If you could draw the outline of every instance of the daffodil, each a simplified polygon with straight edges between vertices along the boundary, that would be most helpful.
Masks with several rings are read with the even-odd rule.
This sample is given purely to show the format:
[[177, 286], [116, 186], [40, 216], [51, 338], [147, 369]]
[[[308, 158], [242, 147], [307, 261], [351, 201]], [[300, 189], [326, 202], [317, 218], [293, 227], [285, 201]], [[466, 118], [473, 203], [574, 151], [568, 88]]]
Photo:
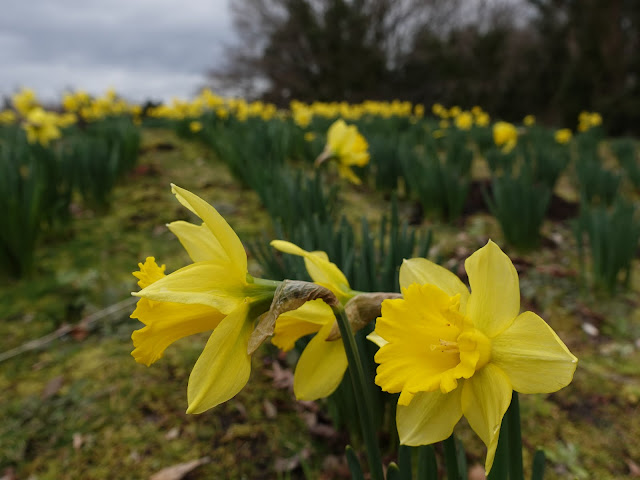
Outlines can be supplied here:
[[501, 122], [503, 121], [494, 123], [493, 132], [494, 143], [499, 147], [502, 147], [503, 152], [508, 153], [517, 145], [518, 132], [515, 126], [507, 122]]
[[149, 365], [159, 359], [167, 346], [182, 337], [195, 333], [214, 330], [190, 375], [188, 386], [188, 413], [200, 413], [230, 399], [244, 387], [250, 375], [251, 357], [248, 353], [248, 343], [257, 317], [268, 310], [278, 283], [251, 277], [247, 271], [247, 258], [243, 245], [233, 230], [213, 207], [191, 192], [172, 185], [172, 190], [179, 202], [199, 217], [204, 222], [198, 225], [182, 221], [171, 222], [168, 227], [179, 239], [194, 263], [165, 276], [164, 269], [156, 266], [149, 258], [135, 275], [140, 279], [141, 290], [132, 294], [141, 298], [133, 315], [147, 326], [132, 334], [135, 348], [132, 354], [138, 362]]
[[502, 419], [510, 403], [513, 390], [523, 393], [548, 393], [556, 391], [571, 383], [578, 361], [547, 323], [533, 312], [521, 313], [518, 275], [510, 260], [495, 243], [491, 242], [466, 259], [465, 266], [469, 279], [471, 293], [455, 274], [425, 259], [407, 259], [399, 270], [403, 299], [383, 301], [381, 317], [377, 321], [375, 332], [370, 338], [381, 346], [374, 359], [379, 364], [375, 381], [383, 390], [392, 393], [400, 393], [396, 418], [401, 443], [412, 446], [429, 444], [447, 439], [463, 415], [488, 448], [485, 468], [488, 474], [493, 464]]
[[54, 113], [45, 111], [40, 107], [33, 107], [28, 113], [26, 117], [26, 121], [23, 125], [24, 130], [26, 131], [27, 137], [29, 143], [39, 143], [43, 146], [48, 146], [51, 141], [61, 137], [62, 133], [58, 127], [59, 121], [58, 115]]
[[368, 152], [368, 145], [365, 139], [358, 131], [355, 125], [348, 125], [341, 119], [333, 123], [330, 127], [327, 134], [327, 143], [324, 151], [315, 163], [319, 164], [328, 159], [336, 159], [338, 166], [338, 172], [341, 177], [345, 178], [355, 184], [360, 184], [361, 180], [356, 176], [351, 167], [356, 166], [363, 167], [369, 162], [370, 156]]
[[191, 121], [189, 124], [189, 129], [192, 133], [196, 133], [202, 130], [203, 127], [201, 122], [197, 121]]
[[[313, 300], [304, 304], [298, 309], [281, 314], [276, 321], [272, 343], [284, 351], [291, 350], [298, 339], [306, 335], [315, 334], [301, 354], [294, 372], [294, 394], [298, 400], [313, 400], [329, 396], [339, 386], [347, 367], [347, 359], [341, 339], [326, 341], [335, 323], [335, 317], [331, 308], [321, 300]], [[275, 239], [270, 245], [283, 252], [303, 257], [307, 271], [314, 282], [331, 290], [343, 305], [357, 293], [352, 291], [346, 278], [337, 266], [329, 260], [325, 252], [319, 251], [309, 252], [289, 242]]]
[[583, 132], [595, 127], [602, 125], [602, 117], [599, 113], [595, 112], [590, 112], [584, 111], [579, 114], [578, 121], [579, 119], [578, 127], [578, 131]]
[[485, 127], [489, 125], [490, 121], [490, 117], [488, 113], [480, 111], [476, 116], [475, 119], [476, 124], [480, 127]]
[[528, 114], [530, 115], [526, 115], [523, 120], [523, 124], [528, 127], [534, 126], [536, 122], [536, 118], [534, 115]]
[[468, 111], [462, 111], [459, 115], [455, 117], [455, 124], [458, 129], [466, 131], [470, 130], [473, 125], [473, 115]]
[[572, 133], [570, 129], [566, 128], [558, 130], [557, 130], [554, 135], [555, 141], [560, 144], [566, 144], [570, 141], [572, 137]]

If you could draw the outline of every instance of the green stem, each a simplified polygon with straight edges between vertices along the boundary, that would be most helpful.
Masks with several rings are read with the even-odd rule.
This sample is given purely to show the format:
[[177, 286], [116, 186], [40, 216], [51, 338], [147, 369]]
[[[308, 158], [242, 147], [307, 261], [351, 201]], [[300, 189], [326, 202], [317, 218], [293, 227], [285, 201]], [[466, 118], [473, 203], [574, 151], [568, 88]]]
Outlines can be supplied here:
[[488, 480], [509, 480], [509, 450], [510, 443], [508, 422], [509, 420], [508, 415], [505, 415], [502, 420], [500, 429], [499, 438], [492, 468], [488, 476]]
[[356, 404], [361, 426], [363, 438], [365, 442], [369, 463], [369, 467], [372, 480], [384, 480], [381, 457], [377, 442], [376, 436], [373, 430], [372, 406], [367, 393], [369, 389], [366, 379], [361, 361], [357, 348], [354, 336], [343, 307], [340, 305], [332, 308], [338, 324], [344, 345], [350, 371]]
[[445, 452], [445, 459], [446, 463], [447, 475], [448, 480], [460, 480], [460, 476], [458, 466], [456, 450], [456, 444], [453, 432], [452, 435], [446, 439], [443, 443]]
[[511, 480], [524, 480], [522, 450], [521, 425], [519, 402], [518, 393], [514, 391], [512, 397], [511, 403], [507, 411], [509, 435], [509, 471]]

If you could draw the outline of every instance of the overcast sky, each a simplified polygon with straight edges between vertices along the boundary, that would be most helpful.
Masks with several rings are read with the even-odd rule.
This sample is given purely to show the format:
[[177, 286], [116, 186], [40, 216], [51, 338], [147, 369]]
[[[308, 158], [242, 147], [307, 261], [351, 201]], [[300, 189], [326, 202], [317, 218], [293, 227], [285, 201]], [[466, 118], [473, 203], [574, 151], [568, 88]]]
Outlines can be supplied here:
[[33, 87], [41, 98], [48, 100], [57, 99], [66, 88], [81, 88], [98, 95], [111, 86], [131, 101], [141, 101], [147, 98], [169, 99], [173, 96], [190, 97], [204, 81], [204, 73], [218, 62], [225, 46], [233, 41], [233, 33], [227, 0], [3, 0], [0, 28], [0, 96], [11, 94], [20, 86]]

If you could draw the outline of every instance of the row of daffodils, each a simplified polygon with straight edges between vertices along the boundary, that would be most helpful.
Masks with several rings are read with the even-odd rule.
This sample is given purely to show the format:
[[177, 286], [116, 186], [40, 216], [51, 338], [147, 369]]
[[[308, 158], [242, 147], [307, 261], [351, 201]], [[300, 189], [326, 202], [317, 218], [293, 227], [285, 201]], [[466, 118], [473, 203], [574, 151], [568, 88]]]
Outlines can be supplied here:
[[[262, 341], [270, 337], [273, 344], [288, 351], [301, 336], [313, 335], [300, 357], [294, 374], [294, 392], [298, 399], [313, 400], [331, 395], [339, 384], [348, 366], [353, 377], [359, 375], [356, 366], [347, 362], [354, 357], [350, 338], [364, 323], [348, 317], [349, 305], [362, 295], [370, 304], [368, 321], [375, 322], [375, 331], [367, 337], [380, 347], [374, 359], [379, 364], [375, 382], [384, 392], [399, 393], [396, 421], [401, 443], [413, 446], [430, 444], [448, 439], [463, 414], [487, 447], [486, 472], [490, 472], [496, 455], [501, 425], [515, 393], [552, 393], [570, 384], [578, 361], [544, 320], [532, 312], [520, 313], [519, 277], [509, 258], [492, 241], [465, 260], [470, 291], [455, 274], [423, 258], [406, 259], [400, 270], [401, 297], [392, 293], [374, 296], [352, 290], [344, 275], [323, 251], [308, 252], [286, 241], [274, 241], [272, 245], [283, 253], [302, 256], [313, 284], [287, 280], [280, 282], [252, 277], [247, 270], [247, 253], [234, 231], [213, 207], [196, 195], [175, 185], [171, 187], [178, 201], [198, 217], [199, 223], [177, 221], [168, 225], [194, 262], [168, 275], [150, 256], [134, 275], [139, 279], [138, 304], [132, 316], [145, 325], [132, 334], [135, 360], [148, 366], [157, 361], [172, 342], [191, 334], [213, 331], [189, 377], [187, 413], [202, 413], [235, 396], [248, 383], [251, 367], [251, 355]], [[370, 478], [381, 478], [382, 465], [375, 464], [377, 437], [367, 441]], [[512, 441], [509, 449], [522, 449]], [[342, 333], [336, 336], [336, 321]]]
[[[92, 122], [111, 116], [130, 115], [137, 124], [144, 117], [162, 118], [176, 120], [199, 118], [206, 112], [212, 112], [220, 118], [234, 117], [241, 121], [256, 117], [266, 121], [276, 118], [292, 118], [297, 125], [306, 129], [314, 118], [342, 118], [348, 121], [356, 121], [366, 117], [378, 117], [386, 119], [397, 117], [408, 118], [415, 122], [425, 118], [425, 105], [396, 100], [391, 102], [367, 101], [360, 104], [315, 102], [310, 104], [292, 101], [288, 110], [278, 109], [275, 105], [259, 101], [251, 102], [236, 98], [224, 98], [206, 89], [190, 101], [175, 98], [167, 104], [143, 107], [126, 101], [111, 88], [102, 95], [94, 97], [82, 90], [65, 92], [58, 107], [47, 110], [32, 89], [23, 89], [11, 97], [11, 107], [0, 111], [0, 125], [21, 124], [32, 143], [37, 142], [46, 145], [62, 136], [62, 129], [77, 123]], [[466, 111], [458, 106], [448, 108], [436, 103], [431, 109], [442, 130], [453, 126], [465, 132], [474, 126], [485, 127], [492, 125], [490, 115], [477, 105]], [[515, 125], [499, 121], [494, 128], [494, 136], [498, 145], [510, 145], [517, 136]], [[602, 124], [602, 118], [598, 113], [584, 111], [579, 116], [577, 130], [583, 132]], [[571, 138], [571, 129], [564, 128], [555, 132], [558, 143], [567, 143]], [[536, 124], [535, 116], [527, 115], [522, 123], [526, 128]], [[194, 121], [192, 129], [199, 130], [201, 126], [198, 121]]]

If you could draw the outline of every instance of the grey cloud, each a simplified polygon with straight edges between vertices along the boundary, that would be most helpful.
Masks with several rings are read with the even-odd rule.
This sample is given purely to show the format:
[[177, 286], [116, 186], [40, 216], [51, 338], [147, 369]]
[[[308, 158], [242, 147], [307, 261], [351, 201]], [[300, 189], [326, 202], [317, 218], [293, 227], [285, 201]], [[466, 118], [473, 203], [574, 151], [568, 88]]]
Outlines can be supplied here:
[[[172, 0], [125, 0], [95, 1], [67, 0], [31, 0], [27, 2], [13, 2], [3, 7], [3, 14], [0, 18], [0, 58], [4, 69], [0, 76], [0, 93], [9, 93], [19, 85], [32, 86], [47, 95], [71, 85], [81, 88], [92, 89], [89, 85], [103, 85], [102, 90], [112, 85], [126, 95], [138, 97], [144, 93], [145, 84], [156, 91], [165, 90], [160, 96], [166, 98], [172, 94], [188, 95], [194, 91], [194, 78], [204, 79], [203, 73], [214, 65], [225, 44], [231, 40], [232, 33], [226, 0], [200, 0], [183, 3]], [[168, 88], [177, 88], [171, 93]]]

